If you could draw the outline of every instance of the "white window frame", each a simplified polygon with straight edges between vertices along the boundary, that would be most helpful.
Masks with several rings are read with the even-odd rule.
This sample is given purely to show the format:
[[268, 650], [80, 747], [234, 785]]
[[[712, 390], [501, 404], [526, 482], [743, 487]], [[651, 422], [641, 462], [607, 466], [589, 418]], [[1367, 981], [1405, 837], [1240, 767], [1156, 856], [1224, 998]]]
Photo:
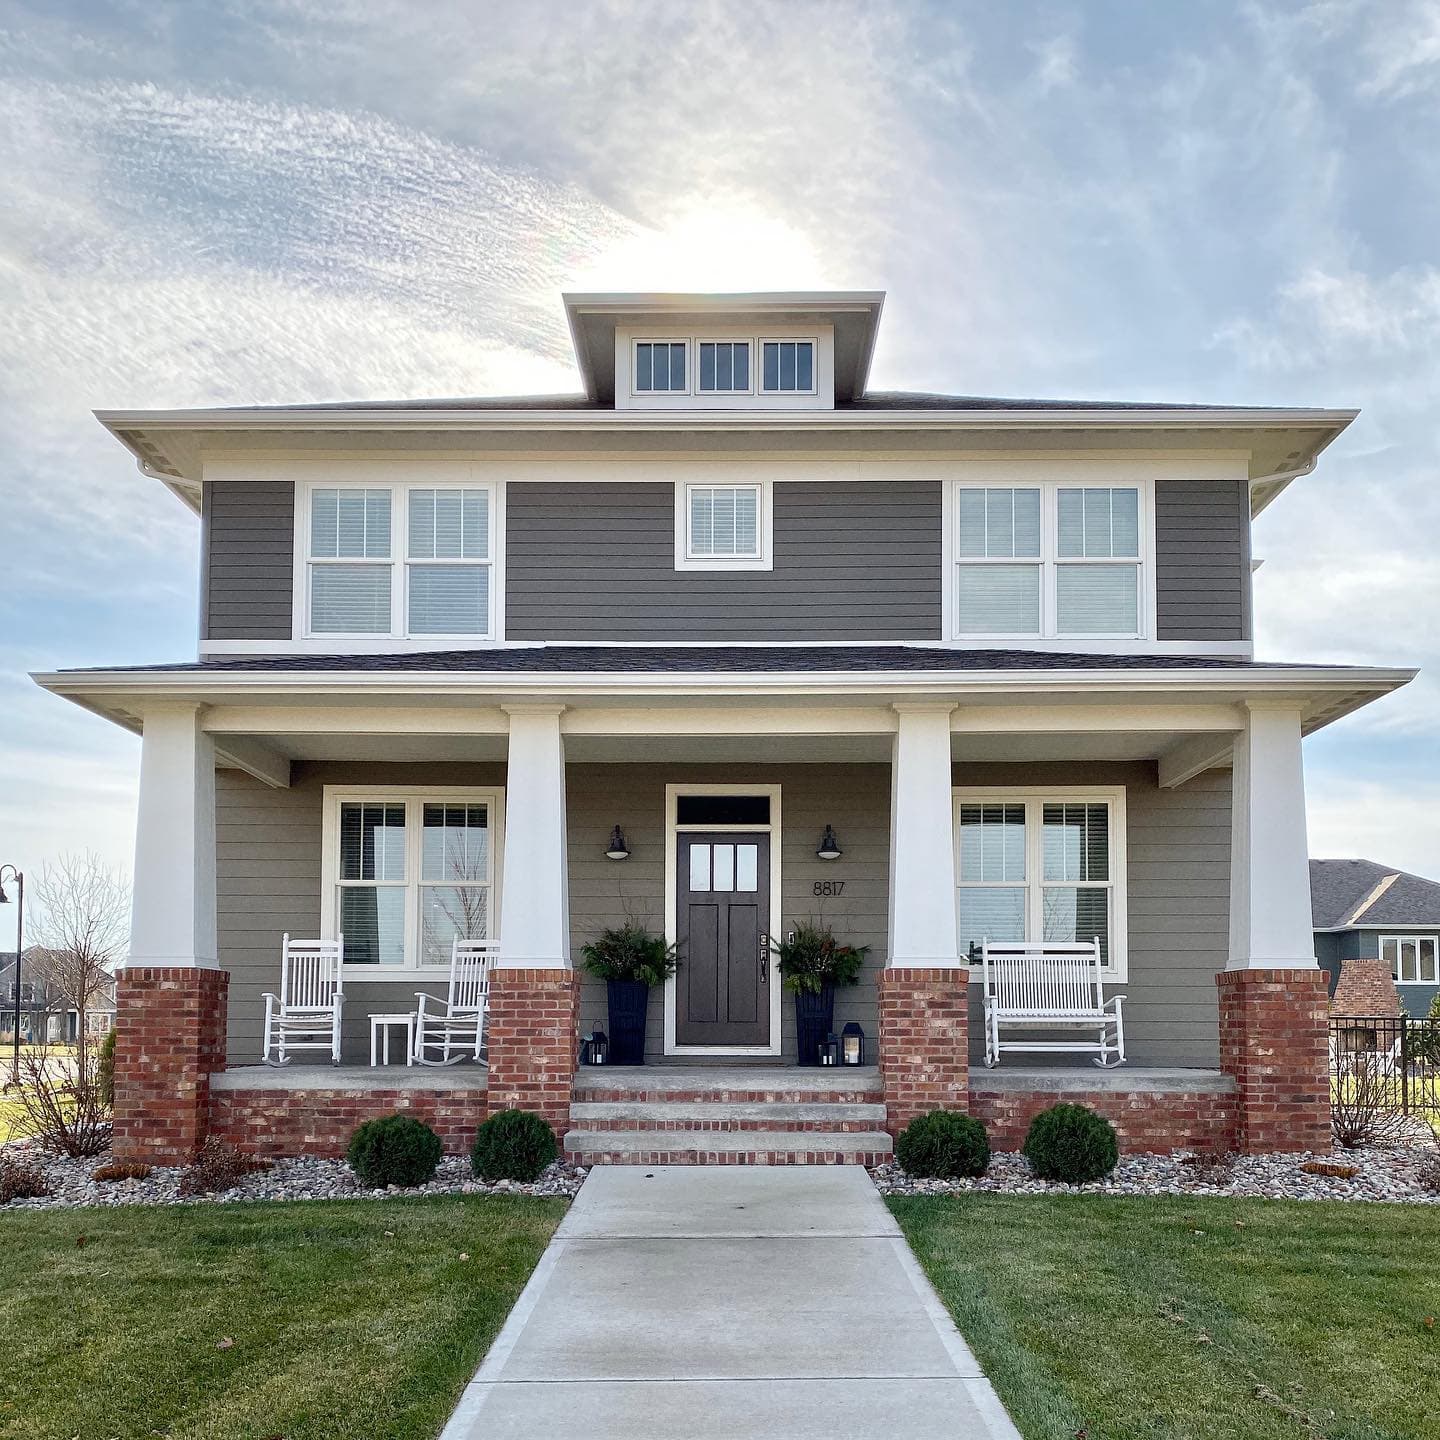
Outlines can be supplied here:
[[[731, 474], [709, 478], [699, 477], [675, 481], [674, 498], [675, 548], [675, 569], [700, 571], [773, 570], [773, 482], [764, 478], [736, 478]], [[757, 528], [758, 556], [713, 556], [692, 554], [690, 544], [690, 492], [694, 489], [750, 489], [758, 491]]]
[[[461, 477], [449, 472], [403, 480], [373, 480], [363, 475], [339, 474], [295, 482], [295, 528], [293, 634], [313, 649], [316, 644], [331, 644], [348, 650], [381, 641], [387, 649], [394, 640], [422, 647], [490, 645], [500, 643], [504, 637], [505, 488], [502, 482]], [[411, 560], [408, 554], [410, 493], [416, 490], [485, 490], [489, 496], [488, 556], [483, 560]], [[313, 559], [311, 555], [312, 492], [324, 489], [389, 490], [391, 498], [391, 552], [388, 558]], [[411, 563], [422, 566], [465, 565], [488, 569], [489, 587], [488, 608], [489, 630], [484, 632], [410, 634], [408, 573]], [[390, 631], [318, 632], [312, 628], [311, 577], [315, 564], [388, 565], [391, 582]]]
[[[1156, 635], [1154, 481], [1149, 477], [1128, 474], [1040, 477], [1009, 469], [1003, 473], [947, 481], [943, 492], [942, 583], [943, 636], [946, 643], [978, 647], [1000, 642], [1025, 646], [1041, 645], [1063, 650], [1068, 643], [1082, 649], [1113, 641], [1132, 645], [1153, 641]], [[1037, 560], [1026, 557], [975, 557], [962, 560], [959, 550], [957, 495], [961, 489], [1035, 489], [1040, 491], [1040, 555]], [[1134, 489], [1138, 491], [1139, 552], [1136, 561], [1058, 556], [1058, 492], [1062, 489]], [[959, 567], [962, 563], [979, 565], [1010, 564], [1035, 564], [1040, 572], [1040, 628], [1038, 632], [960, 632], [959, 627]], [[1061, 632], [1058, 625], [1058, 572], [1062, 565], [1089, 564], [1137, 564], [1137, 630], [1129, 632]]]
[[[749, 336], [722, 336], [700, 335], [694, 338], [694, 378], [693, 393], [699, 396], [749, 396], [756, 393], [756, 367], [757, 343]], [[700, 349], [705, 344], [744, 346], [749, 354], [748, 374], [750, 383], [743, 388], [713, 389], [702, 389], [700, 379]], [[647, 395], [658, 393], [680, 393], [676, 392], [652, 392], [642, 392]], [[788, 392], [766, 392], [771, 393], [792, 393]]]
[[342, 803], [373, 801], [378, 804], [404, 804], [406, 809], [405, 957], [403, 965], [343, 964], [344, 977], [380, 981], [413, 981], [416, 977], [448, 979], [449, 965], [420, 965], [420, 902], [423, 831], [423, 807], [426, 803], [487, 804], [490, 835], [488, 914], [491, 933], [485, 938], [492, 944], [497, 943], [502, 869], [505, 787], [463, 787], [339, 786], [325, 785], [323, 792], [321, 876], [321, 934], [332, 938], [338, 931], [339, 851], [340, 814]]
[[[820, 342], [818, 337], [810, 335], [787, 336], [761, 335], [756, 338], [753, 358], [755, 363], [752, 372], [756, 395], [775, 396], [813, 396], [818, 395], [820, 359]], [[768, 343], [809, 343], [812, 348], [812, 383], [809, 389], [769, 389], [763, 385], [763, 368], [764, 346]]]
[[[698, 378], [695, 368], [696, 352], [690, 336], [636, 335], [631, 342], [631, 357], [630, 390], [631, 396], [646, 397], [690, 395], [696, 393]], [[638, 388], [638, 347], [642, 345], [680, 345], [685, 349], [686, 386], [676, 389], [668, 388], [664, 390]]]
[[[1382, 934], [1378, 938], [1377, 957], [1383, 964], [1383, 956], [1386, 943], [1392, 941], [1397, 943], [1397, 959], [1393, 978], [1395, 984], [1433, 988], [1440, 984], [1440, 936], [1429, 934]], [[1408, 942], [1416, 945], [1416, 962], [1417, 978], [1419, 973], [1419, 943], [1429, 940], [1434, 948], [1433, 952], [1437, 969], [1436, 977], [1429, 980], [1420, 979], [1406, 980], [1399, 975], [1400, 963], [1399, 946]]]
[[[965, 888], [991, 888], [976, 882], [962, 883], [960, 876], [960, 817], [962, 804], [1023, 804], [1025, 808], [1026, 879], [1026, 940], [1043, 938], [1043, 897], [1046, 886], [1043, 869], [1043, 806], [1048, 803], [1105, 803], [1109, 806], [1110, 910], [1109, 956], [1101, 971], [1106, 982], [1124, 982], [1128, 975], [1128, 858], [1125, 787], [1071, 786], [1012, 787], [988, 786], [952, 788], [952, 830], [954, 838], [957, 945], [961, 943], [959, 912], [960, 891]], [[983, 978], [980, 965], [971, 967], [970, 982], [979, 984]], [[1101, 882], [1054, 882], [1049, 885], [1067, 887], [1077, 883], [1093, 886]]]

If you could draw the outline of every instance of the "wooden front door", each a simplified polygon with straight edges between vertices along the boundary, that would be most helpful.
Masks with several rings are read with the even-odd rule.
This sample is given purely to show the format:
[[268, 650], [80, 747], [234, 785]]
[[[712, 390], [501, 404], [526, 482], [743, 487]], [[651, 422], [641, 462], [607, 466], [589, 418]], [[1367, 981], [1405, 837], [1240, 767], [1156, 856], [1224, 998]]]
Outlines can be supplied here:
[[773, 963], [769, 951], [770, 895], [769, 833], [692, 833], [678, 834], [676, 931], [679, 961], [676, 984], [676, 1043], [730, 1047], [766, 1046], [770, 1044], [770, 991]]

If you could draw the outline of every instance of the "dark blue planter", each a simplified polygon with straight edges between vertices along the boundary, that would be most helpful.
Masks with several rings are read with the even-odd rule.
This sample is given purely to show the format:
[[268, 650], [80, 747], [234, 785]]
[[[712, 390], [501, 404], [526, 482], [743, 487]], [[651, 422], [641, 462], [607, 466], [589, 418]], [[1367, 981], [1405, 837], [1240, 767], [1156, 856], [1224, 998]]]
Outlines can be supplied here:
[[613, 1065], [642, 1065], [644, 1061], [645, 1036], [649, 986], [642, 982], [609, 980], [607, 986], [610, 1051], [609, 1062]]
[[834, 1029], [833, 1021], [835, 992], [833, 985], [825, 985], [820, 992], [797, 991], [794, 995], [797, 1039], [797, 1057], [799, 1066], [819, 1066], [819, 1046]]

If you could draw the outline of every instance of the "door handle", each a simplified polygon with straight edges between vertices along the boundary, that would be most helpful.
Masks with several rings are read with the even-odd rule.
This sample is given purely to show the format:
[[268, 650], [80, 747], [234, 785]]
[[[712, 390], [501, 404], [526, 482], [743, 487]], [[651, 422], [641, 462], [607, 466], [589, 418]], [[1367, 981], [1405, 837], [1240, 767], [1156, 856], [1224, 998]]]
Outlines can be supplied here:
[[762, 984], [767, 983], [768, 970], [769, 941], [767, 932], [761, 932], [760, 936], [759, 959], [759, 977]]

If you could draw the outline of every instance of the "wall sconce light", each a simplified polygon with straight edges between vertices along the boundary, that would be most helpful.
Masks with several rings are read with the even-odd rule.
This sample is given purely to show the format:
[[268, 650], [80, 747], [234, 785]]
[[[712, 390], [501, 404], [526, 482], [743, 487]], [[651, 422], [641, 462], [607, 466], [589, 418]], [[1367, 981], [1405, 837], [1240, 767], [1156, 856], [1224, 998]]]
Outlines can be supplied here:
[[827, 824], [821, 841], [816, 853], [818, 858], [828, 861], [838, 859], [843, 853], [839, 845], [832, 825]]
[[606, 852], [607, 858], [616, 861], [624, 861], [630, 854], [621, 826], [617, 823], [613, 829]]

